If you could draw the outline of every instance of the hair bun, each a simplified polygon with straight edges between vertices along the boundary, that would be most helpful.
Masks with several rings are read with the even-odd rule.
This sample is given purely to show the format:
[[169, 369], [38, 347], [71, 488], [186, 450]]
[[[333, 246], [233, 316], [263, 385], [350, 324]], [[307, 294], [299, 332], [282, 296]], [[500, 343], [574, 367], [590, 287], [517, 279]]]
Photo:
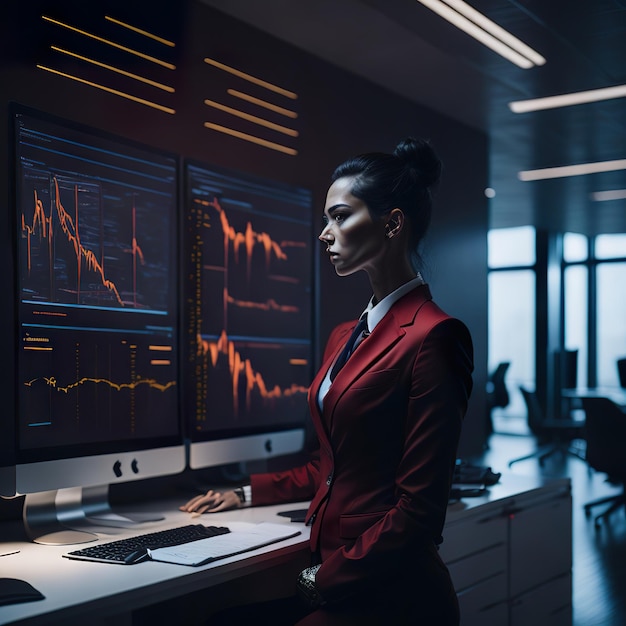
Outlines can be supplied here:
[[423, 139], [417, 139], [413, 137], [408, 137], [398, 143], [394, 151], [393, 155], [402, 161], [406, 166], [413, 170], [427, 188], [430, 188], [438, 182], [441, 176], [442, 164], [428, 141]]

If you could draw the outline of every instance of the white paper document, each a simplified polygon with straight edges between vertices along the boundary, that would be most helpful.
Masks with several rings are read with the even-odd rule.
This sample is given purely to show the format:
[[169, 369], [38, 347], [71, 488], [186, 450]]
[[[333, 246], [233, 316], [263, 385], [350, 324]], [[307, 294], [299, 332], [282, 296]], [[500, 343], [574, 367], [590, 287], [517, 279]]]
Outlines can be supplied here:
[[193, 566], [199, 566], [215, 560], [252, 550], [301, 534], [300, 530], [286, 524], [268, 523], [254, 524], [236, 524], [229, 533], [207, 538], [176, 546], [147, 550], [151, 560]]

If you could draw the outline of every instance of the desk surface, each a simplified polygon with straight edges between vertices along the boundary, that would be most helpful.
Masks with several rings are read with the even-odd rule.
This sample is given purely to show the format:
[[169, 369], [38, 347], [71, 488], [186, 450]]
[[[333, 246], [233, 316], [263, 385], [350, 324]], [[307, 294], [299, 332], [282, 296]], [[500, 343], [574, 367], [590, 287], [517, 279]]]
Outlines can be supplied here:
[[[161, 504], [144, 505], [141, 509], [157, 511], [165, 515], [164, 521], [141, 525], [141, 531], [111, 528], [98, 535], [105, 541], [197, 521], [209, 525], [227, 525], [231, 522], [252, 522], [271, 521], [296, 526], [303, 532], [299, 536], [253, 551], [199, 567], [192, 567], [149, 561], [131, 566], [86, 562], [66, 559], [61, 557], [75, 546], [44, 546], [21, 540], [23, 533], [19, 522], [3, 523], [0, 527], [2, 552], [20, 551], [12, 555], [0, 557], [0, 576], [19, 578], [27, 581], [44, 594], [46, 600], [4, 606], [0, 606], [0, 625], [13, 624], [29, 625], [114, 623], [119, 626], [125, 623], [119, 616], [167, 600], [224, 583], [286, 563], [308, 557], [309, 528], [277, 515], [279, 511], [306, 508], [306, 503], [248, 508], [207, 515], [194, 519], [177, 509], [178, 501]], [[558, 491], [569, 490], [569, 479], [551, 480], [505, 473], [496, 485], [490, 486], [484, 496], [464, 499], [449, 505], [446, 524], [454, 524], [471, 515], [541, 497], [550, 497], [545, 488], [551, 486]]]
[[614, 402], [622, 407], [626, 407], [626, 389], [619, 387], [577, 387], [579, 388], [563, 389], [561, 391], [561, 395], [566, 398], [604, 397], [611, 399]]
[[[302, 535], [240, 555], [227, 558], [199, 567], [193, 567], [149, 561], [131, 566], [80, 561], [63, 558], [63, 554], [88, 544], [73, 546], [46, 546], [24, 541], [2, 541], [2, 553], [20, 552], [0, 558], [0, 576], [26, 580], [45, 596], [46, 600], [0, 606], [0, 624], [54, 624], [93, 623], [96, 614], [103, 622], [107, 615], [114, 616], [265, 569], [293, 558], [299, 552], [308, 552], [309, 528], [277, 515], [279, 511], [307, 507], [306, 503], [241, 509], [192, 518], [175, 507], [178, 503], [172, 502], [162, 506], [143, 506], [142, 511], [155, 510], [165, 515], [164, 521], [141, 524], [140, 530], [98, 527], [98, 536], [104, 541], [111, 541], [133, 535], [198, 522], [207, 525], [223, 525], [228, 526], [229, 522], [255, 522], [270, 521], [298, 527]], [[21, 532], [19, 523], [1, 525], [2, 538], [19, 537]]]

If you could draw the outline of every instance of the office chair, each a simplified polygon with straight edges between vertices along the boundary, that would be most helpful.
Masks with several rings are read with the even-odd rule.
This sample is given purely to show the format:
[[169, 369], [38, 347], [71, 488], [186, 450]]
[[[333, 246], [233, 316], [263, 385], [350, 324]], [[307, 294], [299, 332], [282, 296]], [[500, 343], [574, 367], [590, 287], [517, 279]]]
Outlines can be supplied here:
[[510, 362], [500, 362], [492, 374], [488, 377], [487, 388], [487, 400], [490, 407], [506, 407], [509, 403], [509, 396], [505, 381], [506, 374], [510, 366]]
[[626, 388], [626, 357], [617, 360], [617, 364], [619, 383], [622, 388]]
[[548, 440], [547, 444], [540, 445], [538, 449], [530, 454], [509, 461], [508, 466], [511, 467], [514, 463], [531, 458], [537, 457], [540, 465], [549, 457], [556, 453], [560, 453], [564, 457], [569, 455], [584, 461], [586, 457], [571, 446], [571, 441], [583, 437], [584, 422], [575, 420], [561, 418], [557, 419], [546, 417], [539, 401], [537, 394], [520, 386], [519, 388], [527, 407], [529, 429], [537, 438], [541, 442]]
[[560, 360], [559, 367], [556, 371], [560, 372], [561, 387], [565, 389], [573, 389], [577, 387], [578, 371], [578, 349], [571, 350], [563, 350], [557, 353], [556, 358]]
[[[608, 482], [626, 484], [626, 478], [626, 413], [610, 399], [602, 397], [584, 397], [582, 402], [586, 415], [585, 430], [587, 443], [586, 450], [586, 460], [590, 467], [597, 471], [607, 473]], [[585, 515], [589, 516], [592, 508], [599, 505], [611, 503], [609, 507], [593, 519], [596, 528], [600, 527], [600, 520], [607, 517], [618, 508], [626, 506], [626, 494], [623, 488], [621, 494], [603, 498], [584, 504]]]
[[555, 360], [554, 364], [557, 383], [556, 391], [561, 397], [560, 414], [556, 417], [561, 417], [571, 419], [574, 411], [581, 408], [580, 402], [577, 398], [565, 397], [561, 396], [561, 391], [576, 388], [578, 380], [578, 349], [567, 350], [566, 348], [555, 352], [554, 356]]
[[508, 390], [505, 383], [506, 374], [510, 366], [510, 362], [501, 362], [492, 373], [488, 376], [487, 383], [487, 404], [488, 432], [490, 435], [493, 431], [493, 424], [491, 414], [494, 407], [504, 407], [508, 406], [510, 400]]

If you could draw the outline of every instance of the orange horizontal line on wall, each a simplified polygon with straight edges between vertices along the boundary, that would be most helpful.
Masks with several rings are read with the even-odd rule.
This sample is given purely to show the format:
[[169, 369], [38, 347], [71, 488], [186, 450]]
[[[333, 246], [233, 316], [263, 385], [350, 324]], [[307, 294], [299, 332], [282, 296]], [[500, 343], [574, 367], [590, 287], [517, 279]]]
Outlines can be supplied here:
[[297, 99], [298, 95], [291, 91], [285, 89], [241, 71], [224, 64], [216, 60], [206, 57], [204, 62], [217, 68], [232, 74], [238, 77], [260, 86], [291, 99]]
[[109, 21], [123, 27], [150, 38], [158, 42], [170, 47], [175, 47], [175, 43], [171, 41], [153, 34], [149, 32], [139, 28], [126, 23], [110, 16], [105, 16], [105, 20]]
[[121, 91], [104, 86], [94, 82], [83, 79], [73, 75], [69, 74], [41, 65], [37, 64], [37, 68], [73, 80], [102, 90], [107, 92], [133, 101], [167, 113], [174, 114], [176, 110], [132, 95]]
[[244, 140], [293, 156], [298, 154], [297, 150], [272, 142], [226, 127], [214, 124], [210, 122], [204, 122], [204, 126], [209, 129], [224, 133]]
[[128, 53], [149, 61], [172, 70], [176, 69], [175, 65], [146, 54], [104, 38], [93, 34], [55, 19], [42, 15], [42, 19], [49, 22], [85, 36]]
[[150, 345], [148, 350], [155, 351], [162, 351], [171, 352], [173, 348], [172, 347], [171, 345]]
[[298, 131], [273, 123], [258, 117], [243, 112], [208, 99], [204, 99], [204, 103], [209, 106], [254, 123], [293, 137], [297, 137], [299, 135]]
[[290, 118], [295, 119], [299, 116], [297, 113], [288, 109], [278, 106], [234, 89], [227, 89], [227, 93], [232, 96], [260, 106], [277, 113]]
[[171, 365], [171, 361], [169, 360], [158, 360], [154, 359], [150, 361], [151, 366], [152, 365]]
[[155, 87], [171, 93], [175, 92], [174, 88], [146, 78], [98, 61], [61, 48], [52, 44], [51, 49], [60, 53], [65, 54], [86, 62], [122, 75]]

